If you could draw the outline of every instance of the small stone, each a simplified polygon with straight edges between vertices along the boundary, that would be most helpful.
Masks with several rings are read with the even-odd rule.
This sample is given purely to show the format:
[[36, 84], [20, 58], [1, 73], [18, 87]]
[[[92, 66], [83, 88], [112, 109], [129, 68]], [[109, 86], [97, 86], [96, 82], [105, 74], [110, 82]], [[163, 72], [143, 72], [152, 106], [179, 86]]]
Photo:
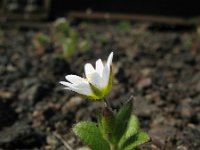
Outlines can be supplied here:
[[145, 94], [145, 99], [150, 100], [156, 101], [160, 100], [160, 93], [157, 91], [155, 91], [150, 93], [146, 95]]
[[6, 69], [8, 72], [13, 72], [17, 70], [17, 68], [10, 64], [9, 64]]
[[159, 108], [155, 105], [151, 103], [147, 100], [140, 96], [136, 96], [138, 97], [135, 97], [134, 104], [135, 108], [134, 112], [138, 115], [148, 117], [152, 116], [152, 114], [158, 112], [159, 110]]
[[67, 125], [67, 120], [60, 122], [56, 122], [54, 125], [55, 128], [57, 132], [64, 133], [68, 132], [67, 131], [68, 123]]
[[47, 150], [52, 150], [52, 146], [50, 145], [46, 145], [44, 149]]
[[75, 118], [76, 121], [78, 122], [82, 120], [83, 120], [89, 116], [87, 115], [87, 116], [83, 114], [87, 114], [87, 111], [86, 109], [81, 109], [77, 111]]
[[37, 118], [42, 116], [42, 112], [40, 111], [35, 110], [32, 114], [33, 119], [34, 118]]
[[17, 114], [8, 104], [1, 101], [0, 102], [0, 129], [7, 126], [12, 125], [17, 119]]
[[188, 118], [192, 117], [193, 115], [194, 117], [195, 112], [193, 108], [191, 106], [191, 101], [193, 101], [189, 98], [188, 98], [181, 100], [181, 103], [179, 107], [180, 107], [180, 112], [183, 118], [187, 117]]
[[80, 97], [76, 96], [71, 98], [63, 105], [62, 110], [62, 111], [64, 114], [68, 112], [69, 110], [73, 110], [74, 109], [83, 102], [83, 99]]
[[48, 144], [52, 146], [53, 145], [54, 147], [57, 143], [58, 145], [58, 142], [55, 136], [54, 136], [48, 135], [50, 136], [47, 136], [46, 140]]
[[196, 90], [199, 91], [200, 91], [200, 83], [199, 81], [196, 85]]
[[34, 104], [39, 101], [44, 97], [47, 92], [49, 92], [49, 88], [48, 85], [42, 84], [35, 84], [29, 88], [20, 95], [19, 94], [19, 99], [22, 100], [29, 100], [30, 105], [31, 104]]
[[176, 129], [174, 127], [167, 125], [157, 125], [157, 126], [155, 125], [149, 132], [150, 136], [152, 140], [152, 144], [153, 143], [156, 145], [161, 148], [165, 145], [168, 138], [174, 138], [176, 134]]
[[189, 149], [185, 146], [181, 145], [177, 147], [177, 150], [187, 150]]
[[142, 75], [145, 77], [149, 76], [151, 74], [152, 70], [149, 68], [145, 68], [141, 70]]
[[181, 140], [181, 144], [189, 146], [188, 147], [188, 149], [199, 149], [200, 145], [200, 126], [196, 126], [191, 124], [187, 126], [183, 131], [183, 136]]
[[36, 78], [27, 78], [23, 79], [23, 86], [24, 88], [28, 88], [39, 82], [40, 81]]
[[45, 135], [43, 133], [36, 130], [32, 128], [27, 124], [24, 122], [16, 122], [15, 124], [9, 127], [4, 129], [4, 130], [0, 132], [0, 147], [6, 149], [27, 149], [38, 148], [42, 145], [45, 140], [44, 139]]
[[8, 91], [1, 91], [0, 89], [0, 98], [6, 99], [10, 99], [12, 97], [12, 93]]
[[76, 149], [78, 150], [92, 150], [88, 147], [80, 147], [78, 148]]
[[151, 78], [147, 77], [149, 78], [144, 78], [138, 81], [137, 85], [136, 85], [139, 90], [141, 90], [147, 87], [149, 87], [152, 83], [152, 82]]

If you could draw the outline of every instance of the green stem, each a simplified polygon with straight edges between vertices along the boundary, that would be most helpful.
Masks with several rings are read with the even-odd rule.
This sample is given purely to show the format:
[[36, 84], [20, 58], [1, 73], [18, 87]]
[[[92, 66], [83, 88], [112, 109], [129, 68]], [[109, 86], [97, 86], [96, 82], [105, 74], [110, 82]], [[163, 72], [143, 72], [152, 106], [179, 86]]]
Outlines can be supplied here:
[[112, 145], [111, 145], [110, 149], [113, 150], [118, 150], [116, 146]]

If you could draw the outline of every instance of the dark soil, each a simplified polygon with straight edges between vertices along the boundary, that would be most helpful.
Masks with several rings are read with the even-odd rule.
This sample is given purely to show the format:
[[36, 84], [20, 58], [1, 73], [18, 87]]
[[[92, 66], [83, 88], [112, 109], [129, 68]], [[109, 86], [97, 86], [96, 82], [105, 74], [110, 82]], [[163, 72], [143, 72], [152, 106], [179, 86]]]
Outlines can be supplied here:
[[139, 149], [158, 150], [198, 150], [200, 147], [200, 41], [200, 35], [192, 28], [183, 29], [178, 31], [172, 28], [162, 30], [153, 24], [133, 23], [129, 29], [125, 31], [118, 27], [116, 23], [81, 23], [73, 27], [80, 34], [80, 38], [88, 38], [92, 44], [90, 50], [85, 52], [78, 50], [69, 59], [62, 59], [58, 57], [55, 45], [51, 43], [45, 47], [45, 52], [38, 54], [33, 45], [33, 38], [36, 32], [45, 32], [50, 35], [50, 29], [47, 27], [36, 28], [2, 27], [0, 34], [0, 144], [0, 149], [28, 149], [59, 150], [68, 149], [63, 145], [63, 140], [70, 145], [73, 149], [77, 149], [83, 146], [79, 139], [72, 133], [71, 129], [74, 123], [84, 120], [89, 120], [96, 121], [96, 117], [98, 113], [103, 105], [101, 101], [90, 101], [79, 96], [72, 92], [63, 90], [61, 85], [57, 82], [64, 80], [64, 76], [68, 74], [76, 74], [82, 76], [84, 64], [88, 62], [94, 63], [99, 58], [106, 60], [110, 50], [114, 52], [113, 68], [114, 76], [113, 88], [108, 98], [114, 108], [119, 108], [131, 95], [135, 95], [134, 106], [134, 113], [138, 116], [141, 123], [141, 128], [150, 134], [152, 141], [139, 148]]

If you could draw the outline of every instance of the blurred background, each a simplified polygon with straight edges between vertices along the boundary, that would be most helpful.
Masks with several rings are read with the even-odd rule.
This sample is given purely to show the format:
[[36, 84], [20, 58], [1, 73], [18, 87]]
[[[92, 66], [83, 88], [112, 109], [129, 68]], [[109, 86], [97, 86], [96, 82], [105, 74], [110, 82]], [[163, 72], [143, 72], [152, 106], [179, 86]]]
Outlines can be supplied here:
[[130, 96], [134, 94], [134, 113], [138, 116], [141, 123], [141, 128], [150, 134], [152, 141], [142, 146], [138, 150], [198, 150], [200, 146], [200, 28], [200, 12], [198, 1], [193, 0], [187, 1], [176, 0], [172, 1], [168, 0], [78, 0], [53, 0], [0, 0], [0, 149], [10, 150], [15, 149], [54, 150], [80, 150], [87, 149], [71, 130], [74, 123], [85, 120], [96, 121], [96, 116], [103, 106], [102, 101], [90, 101], [72, 92], [64, 90], [58, 81], [65, 80], [65, 75], [74, 74], [81, 76], [84, 74], [84, 64], [88, 62], [94, 64], [98, 57], [105, 61], [110, 52], [114, 51], [113, 68], [113, 74], [114, 78], [112, 91], [107, 98], [114, 109], [118, 109]]
[[132, 19], [134, 19], [134, 15], [149, 15], [177, 17], [181, 17], [186, 19], [197, 18], [199, 17], [200, 12], [198, 8], [198, 1], [192, 0], [190, 2], [186, 1], [176, 0], [172, 1], [166, 0], [135, 0], [134, 1], [128, 0], [87, 0], [75, 0], [77, 1], [71, 0], [66, 1], [62, 0], [60, 1], [52, 0], [0, 0], [1, 10], [1, 18], [8, 19], [12, 19], [16, 20], [17, 19], [32, 20], [36, 19], [37, 20], [42, 19], [44, 20], [55, 19], [58, 17], [65, 16], [70, 13], [76, 11], [84, 13], [88, 9], [92, 10], [96, 12], [107, 13], [124, 13], [128, 15], [133, 14]]

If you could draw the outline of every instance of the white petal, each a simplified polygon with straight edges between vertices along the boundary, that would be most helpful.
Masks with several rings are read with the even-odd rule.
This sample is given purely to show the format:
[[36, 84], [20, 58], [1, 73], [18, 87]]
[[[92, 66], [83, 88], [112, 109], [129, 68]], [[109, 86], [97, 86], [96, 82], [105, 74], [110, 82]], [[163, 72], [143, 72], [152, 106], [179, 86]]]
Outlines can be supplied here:
[[106, 65], [103, 70], [102, 82], [102, 86], [105, 87], [109, 84], [108, 83], [110, 75], [110, 67], [109, 67]]
[[73, 84], [68, 82], [62, 81], [58, 82], [63, 85], [68, 87], [72, 87], [73, 85]]
[[93, 93], [90, 87], [89, 83], [83, 83], [76, 85], [66, 82], [62, 81], [60, 83], [68, 87], [63, 88], [65, 89], [73, 91], [83, 95], [90, 96], [93, 94]]
[[107, 62], [105, 66], [103, 64], [101, 59], [97, 60], [95, 70], [94, 67], [89, 63], [85, 64], [85, 68], [84, 66], [85, 71], [86, 79], [83, 78], [75, 75], [68, 75], [65, 77], [68, 82], [62, 81], [60, 83], [67, 87], [64, 88], [79, 93], [83, 95], [89, 96], [94, 95], [94, 94], [90, 86], [90, 83], [94, 85], [95, 87], [100, 89], [105, 87], [108, 85], [110, 74], [110, 70], [112, 62], [113, 56], [113, 52], [111, 52], [107, 60]]
[[84, 95], [91, 96], [93, 93], [89, 84], [83, 83], [75, 86], [75, 90], [77, 90], [77, 92]]
[[90, 80], [91, 74], [92, 74], [96, 71], [95, 70], [91, 64], [90, 63], [86, 63], [88, 64], [85, 64], [85, 74], [87, 79]]
[[96, 72], [94, 72], [94, 73], [90, 75], [89, 79], [88, 79], [90, 83], [94, 85], [94, 86], [98, 88], [102, 88], [102, 79], [98, 73]]
[[111, 52], [108, 58], [107, 63], [104, 68], [103, 70], [102, 81], [102, 86], [105, 87], [107, 86], [109, 81], [110, 75], [110, 70], [112, 62], [113, 56], [113, 52]]
[[96, 72], [102, 77], [103, 70], [104, 66], [101, 59], [98, 59], [96, 62]]
[[111, 52], [107, 60], [107, 66], [110, 66], [112, 63], [113, 56], [113, 52]]
[[67, 78], [65, 79], [72, 83], [75, 84], [80, 84], [84, 82], [84, 83], [88, 81], [87, 80], [78, 76], [74, 75], [68, 75], [64, 77]]

